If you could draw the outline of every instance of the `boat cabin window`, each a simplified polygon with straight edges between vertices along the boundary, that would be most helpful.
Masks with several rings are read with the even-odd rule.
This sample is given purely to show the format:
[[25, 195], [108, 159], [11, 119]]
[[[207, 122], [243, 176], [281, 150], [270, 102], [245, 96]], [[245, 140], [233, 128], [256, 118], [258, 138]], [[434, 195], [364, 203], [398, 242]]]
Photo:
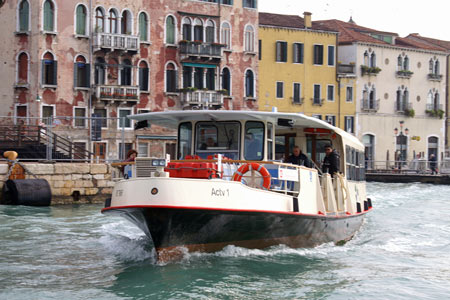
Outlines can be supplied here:
[[357, 181], [365, 181], [365, 176], [364, 153], [361, 151], [359, 151], [352, 147], [347, 145], [346, 148], [346, 176], [348, 180]]
[[323, 161], [326, 155], [325, 150], [325, 146], [329, 145], [333, 145], [330, 139], [317, 139], [314, 137], [308, 137], [307, 140], [307, 155], [313, 159], [316, 164], [320, 165]]
[[262, 160], [263, 158], [264, 124], [261, 122], [247, 121], [245, 127], [244, 153], [244, 158], [247, 160]]
[[204, 159], [208, 159], [208, 156], [213, 156], [216, 154], [221, 154], [226, 157], [235, 160], [239, 159], [239, 146], [240, 126], [240, 122], [199, 122], [196, 124], [195, 137], [195, 154]]
[[192, 136], [192, 125], [189, 121], [185, 123], [181, 123], [179, 126], [178, 139], [178, 159], [184, 159], [186, 156], [191, 154]]
[[267, 159], [269, 160], [273, 160], [273, 133], [274, 135], [273, 124], [271, 123], [267, 123], [267, 144], [268, 154]]

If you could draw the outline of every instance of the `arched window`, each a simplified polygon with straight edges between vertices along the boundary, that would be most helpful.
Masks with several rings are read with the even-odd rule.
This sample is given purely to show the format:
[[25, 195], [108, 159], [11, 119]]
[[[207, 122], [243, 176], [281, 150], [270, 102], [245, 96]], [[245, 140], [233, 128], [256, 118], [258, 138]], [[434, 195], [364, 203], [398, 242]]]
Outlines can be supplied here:
[[143, 41], [148, 41], [148, 20], [147, 15], [143, 12], [141, 12], [139, 16], [139, 30], [140, 40]]
[[245, 74], [245, 97], [254, 97], [254, 75], [252, 71], [251, 70], [247, 70]]
[[398, 58], [398, 63], [397, 61], [398, 69], [398, 70], [402, 70], [403, 64], [403, 59], [401, 55], [399, 55]]
[[254, 52], [254, 30], [252, 26], [251, 25], [247, 25], [245, 28], [244, 33], [244, 45], [245, 51], [250, 52]]
[[214, 43], [215, 41], [215, 27], [214, 23], [210, 20], [207, 21], [206, 30], [206, 42], [209, 43]]
[[207, 68], [206, 73], [206, 88], [209, 90], [215, 90], [215, 73], [216, 69], [214, 68]]
[[231, 49], [231, 27], [229, 23], [225, 22], [223, 24], [222, 22], [221, 35], [221, 43], [224, 44], [226, 49]]
[[402, 98], [402, 92], [399, 88], [396, 93], [396, 110], [399, 111], [403, 111]]
[[440, 104], [440, 96], [438, 92], [436, 92], [434, 96], [434, 99], [433, 104], [434, 108], [432, 109], [437, 110], [441, 109]]
[[405, 56], [403, 62], [403, 70], [409, 70], [409, 60], [408, 56]]
[[110, 10], [109, 13], [109, 32], [112, 33], [118, 33], [118, 23], [117, 14], [114, 10]]
[[222, 71], [222, 90], [226, 90], [225, 94], [228, 95], [232, 94], [231, 93], [231, 76], [230, 71], [228, 68], [224, 68]]
[[364, 59], [363, 57], [364, 64], [365, 66], [369, 66], [369, 56], [368, 51], [365, 51], [364, 54]]
[[131, 61], [128, 59], [124, 59], [122, 63], [121, 78], [121, 85], [131, 86], [132, 82], [132, 68]]
[[370, 57], [370, 67], [376, 67], [376, 56], [374, 52], [373, 51]]
[[141, 61], [139, 64], [139, 89], [142, 91], [148, 91], [149, 89], [149, 69], [147, 64], [145, 61]]
[[428, 140], [428, 157], [430, 157], [432, 153], [437, 159], [438, 157], [438, 148], [439, 142], [438, 144], [439, 139], [436, 137], [429, 137]]
[[90, 88], [90, 65], [86, 63], [86, 58], [81, 55], [78, 55], [74, 64], [74, 87]]
[[429, 64], [429, 73], [432, 74], [434, 73], [434, 63], [433, 59], [430, 59]]
[[57, 63], [54, 59], [54, 57], [50, 52], [46, 52], [44, 56], [42, 62], [42, 76], [41, 81], [43, 85], [57, 85]]
[[17, 80], [19, 84], [24, 84], [28, 83], [28, 63], [29, 63], [28, 59], [28, 55], [24, 52], [23, 52], [18, 55], [17, 65], [18, 73]]
[[375, 89], [372, 89], [369, 94], [369, 109], [376, 109], [376, 93]]
[[128, 10], [124, 10], [126, 11], [123, 11], [121, 21], [121, 33], [129, 35], [132, 34], [132, 18], [131, 14]]
[[203, 22], [199, 19], [195, 19], [194, 24], [194, 40], [197, 41], [203, 42]]
[[55, 22], [54, 17], [55, 19], [55, 12], [54, 5], [52, 1], [46, 0], [44, 3], [44, 8], [43, 12], [44, 14], [43, 21], [44, 19], [43, 26], [44, 31], [48, 31], [52, 32], [56, 30], [54, 26]]
[[434, 73], [435, 75], [439, 75], [440, 73], [440, 65], [439, 60], [436, 60], [434, 63]]
[[97, 8], [95, 12], [95, 32], [104, 32], [105, 30], [105, 22], [103, 10], [101, 8]]
[[27, 0], [24, 0], [20, 2], [19, 7], [19, 27], [18, 25], [19, 32], [25, 32], [29, 31], [29, 4]]
[[95, 84], [98, 85], [103, 85], [105, 84], [106, 66], [105, 60], [101, 57], [97, 57], [95, 61]]
[[176, 92], [177, 86], [177, 71], [175, 65], [172, 63], [168, 63], [166, 66], [166, 82], [165, 86], [166, 88], [166, 92]]
[[175, 20], [173, 16], [168, 16], [166, 20], [166, 43], [169, 44], [175, 44]]
[[80, 5], [77, 6], [76, 13], [76, 34], [81, 35], [85, 35], [87, 34], [86, 30], [87, 26], [86, 27], [87, 15], [85, 6], [80, 4]]
[[184, 18], [182, 22], [183, 22], [182, 26], [183, 40], [190, 41], [192, 40], [192, 23], [190, 19], [188, 18]]

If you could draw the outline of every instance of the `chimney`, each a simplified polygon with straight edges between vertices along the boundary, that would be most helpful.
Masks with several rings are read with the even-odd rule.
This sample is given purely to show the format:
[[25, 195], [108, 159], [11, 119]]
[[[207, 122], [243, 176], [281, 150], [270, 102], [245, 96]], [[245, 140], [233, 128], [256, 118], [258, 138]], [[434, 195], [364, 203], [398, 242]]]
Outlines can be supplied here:
[[310, 28], [312, 27], [312, 23], [311, 18], [312, 13], [308, 12], [305, 12], [303, 13], [304, 17], [304, 24], [305, 28]]

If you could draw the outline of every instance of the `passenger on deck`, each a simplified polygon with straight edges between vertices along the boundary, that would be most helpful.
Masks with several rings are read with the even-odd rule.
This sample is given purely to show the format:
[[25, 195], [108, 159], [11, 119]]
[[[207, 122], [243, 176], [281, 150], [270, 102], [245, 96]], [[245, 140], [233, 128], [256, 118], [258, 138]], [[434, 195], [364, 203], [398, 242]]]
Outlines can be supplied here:
[[298, 165], [305, 166], [309, 168], [313, 167], [311, 162], [305, 154], [303, 154], [299, 146], [294, 146], [293, 151], [293, 153], [287, 158], [286, 162]]
[[322, 168], [322, 172], [331, 174], [333, 177], [334, 173], [339, 173], [339, 169], [340, 161], [339, 154], [329, 145], [325, 147], [325, 151], [326, 155], [323, 161]]

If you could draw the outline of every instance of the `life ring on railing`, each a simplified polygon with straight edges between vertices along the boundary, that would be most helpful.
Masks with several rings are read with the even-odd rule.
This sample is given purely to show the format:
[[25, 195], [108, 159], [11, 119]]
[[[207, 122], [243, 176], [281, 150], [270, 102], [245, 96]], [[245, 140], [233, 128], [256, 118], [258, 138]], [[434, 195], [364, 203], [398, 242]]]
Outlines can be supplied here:
[[250, 163], [240, 166], [238, 169], [233, 175], [232, 180], [235, 181], [241, 182], [243, 175], [249, 171], [254, 170], [261, 174], [263, 178], [263, 182], [262, 187], [267, 190], [269, 190], [271, 182], [271, 176], [267, 169], [264, 166], [257, 163]]

